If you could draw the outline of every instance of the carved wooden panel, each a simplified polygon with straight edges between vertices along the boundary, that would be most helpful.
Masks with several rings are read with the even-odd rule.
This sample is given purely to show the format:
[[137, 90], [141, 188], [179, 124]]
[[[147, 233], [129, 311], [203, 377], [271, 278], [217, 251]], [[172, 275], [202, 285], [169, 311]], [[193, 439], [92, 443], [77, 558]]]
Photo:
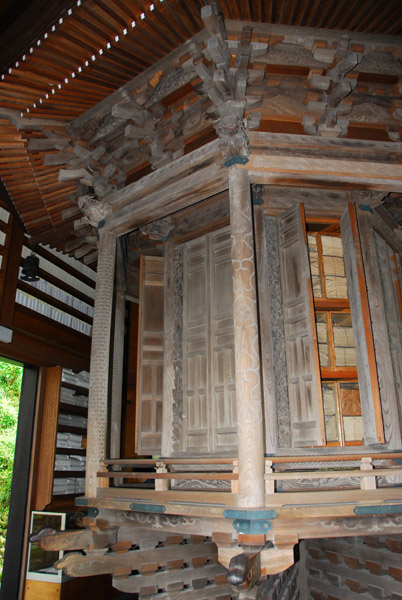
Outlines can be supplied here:
[[288, 393], [285, 338], [284, 332], [278, 241], [277, 218], [266, 215], [262, 210], [255, 209], [257, 261], [261, 350], [261, 364], [263, 379], [265, 435], [265, 452], [274, 453], [277, 447], [291, 447], [290, 415]]
[[322, 430], [322, 416], [321, 387], [319, 383], [319, 366], [312, 298], [312, 293], [306, 236], [304, 225], [303, 205], [297, 204], [278, 218], [282, 289], [288, 375], [288, 383], [292, 436], [292, 445], [296, 447], [300, 446], [319, 445], [325, 442]]
[[137, 442], [136, 449], [139, 454], [161, 454], [162, 421], [163, 381], [163, 312], [164, 290], [164, 262], [162, 257], [148, 257], [142, 256], [141, 261], [140, 291], [139, 361], [138, 366], [137, 427]]
[[234, 449], [237, 441], [236, 428], [236, 408], [234, 372], [233, 337], [233, 302], [230, 245], [230, 230], [226, 228], [185, 243], [183, 247], [183, 450], [196, 452], [203, 451], [213, 452]]

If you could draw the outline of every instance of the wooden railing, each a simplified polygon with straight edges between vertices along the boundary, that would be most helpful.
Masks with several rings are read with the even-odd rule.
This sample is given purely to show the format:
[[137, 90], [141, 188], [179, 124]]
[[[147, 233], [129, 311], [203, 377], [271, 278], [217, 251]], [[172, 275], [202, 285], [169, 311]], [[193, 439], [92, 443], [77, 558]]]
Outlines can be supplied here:
[[[361, 490], [373, 490], [378, 488], [378, 478], [392, 478], [391, 484], [402, 482], [402, 467], [397, 464], [402, 458], [402, 452], [364, 455], [336, 455], [271, 457], [265, 460], [265, 494], [274, 494], [279, 491], [278, 484], [285, 481], [302, 482], [307, 480], [316, 482], [314, 489], [319, 489], [321, 483], [330, 480], [334, 482], [332, 489], [343, 489], [345, 480]], [[104, 487], [105, 479], [114, 482], [115, 487], [124, 487], [124, 482], [132, 484], [148, 481], [153, 482], [155, 491], [168, 491], [174, 487], [174, 482], [179, 480], [198, 481], [229, 481], [227, 491], [236, 494], [238, 490], [238, 461], [234, 458], [188, 458], [182, 459], [170, 458], [168, 459], [127, 459], [103, 461], [98, 477], [103, 480], [100, 487]], [[302, 489], [298, 492], [311, 491], [311, 488]], [[336, 462], [336, 466], [332, 468], [328, 466]], [[354, 484], [359, 479], [360, 483]]]

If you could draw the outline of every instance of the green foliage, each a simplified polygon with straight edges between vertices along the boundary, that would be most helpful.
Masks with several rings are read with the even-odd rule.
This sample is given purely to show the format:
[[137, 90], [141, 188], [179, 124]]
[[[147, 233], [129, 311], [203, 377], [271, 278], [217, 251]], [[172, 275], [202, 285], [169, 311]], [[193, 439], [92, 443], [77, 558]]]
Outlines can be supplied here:
[[23, 370], [22, 367], [7, 363], [0, 362], [0, 580], [2, 570], [6, 535], [13, 468], [15, 443], [18, 420], [19, 402]]

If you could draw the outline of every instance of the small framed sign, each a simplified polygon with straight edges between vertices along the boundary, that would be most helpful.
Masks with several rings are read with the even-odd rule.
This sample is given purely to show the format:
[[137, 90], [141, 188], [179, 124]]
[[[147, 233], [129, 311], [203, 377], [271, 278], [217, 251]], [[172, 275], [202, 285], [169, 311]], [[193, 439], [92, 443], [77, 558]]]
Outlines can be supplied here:
[[[63, 556], [64, 551], [50, 551], [42, 549], [38, 542], [30, 542], [27, 571], [27, 579], [54, 582], [61, 582], [63, 578], [63, 573], [61, 569], [59, 570], [54, 567], [55, 562]], [[31, 524], [30, 533], [35, 535], [45, 528], [61, 531], [65, 530], [66, 517], [65, 513], [60, 513], [33, 511], [31, 517]]]

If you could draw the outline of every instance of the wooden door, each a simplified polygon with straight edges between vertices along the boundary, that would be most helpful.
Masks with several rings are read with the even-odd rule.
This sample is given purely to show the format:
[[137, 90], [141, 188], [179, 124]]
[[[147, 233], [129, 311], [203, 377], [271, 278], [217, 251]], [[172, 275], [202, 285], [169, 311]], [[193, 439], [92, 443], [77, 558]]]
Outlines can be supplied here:
[[160, 257], [148, 257], [142, 256], [140, 267], [140, 308], [138, 356], [137, 405], [137, 431], [136, 450], [138, 454], [160, 454], [162, 437], [163, 368], [163, 316], [164, 294], [164, 260]]
[[322, 395], [319, 376], [319, 363], [308, 252], [304, 218], [303, 204], [297, 204], [288, 210], [278, 218], [282, 294], [285, 332], [289, 401], [292, 436], [292, 445], [296, 447], [320, 445], [325, 443], [322, 408]]
[[183, 250], [183, 271], [184, 275], [183, 298], [183, 450], [196, 453], [233, 451], [237, 443], [233, 323], [233, 303], [230, 228], [226, 228], [185, 243]]

